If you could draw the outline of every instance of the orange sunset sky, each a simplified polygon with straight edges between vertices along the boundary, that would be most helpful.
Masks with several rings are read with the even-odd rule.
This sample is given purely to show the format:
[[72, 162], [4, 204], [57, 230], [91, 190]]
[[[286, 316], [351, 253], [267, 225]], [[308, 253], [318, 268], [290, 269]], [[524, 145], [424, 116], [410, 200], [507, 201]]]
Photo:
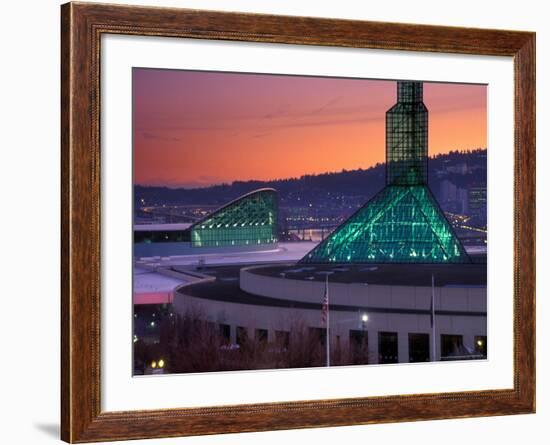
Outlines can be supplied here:
[[[309, 174], [366, 168], [385, 160], [385, 112], [396, 102], [396, 82], [372, 80], [169, 70], [135, 68], [133, 72], [133, 107], [134, 183], [142, 185], [163, 185], [171, 187], [201, 187], [237, 180], [264, 180], [288, 178]], [[458, 150], [486, 147], [486, 85], [424, 83], [424, 101], [429, 111], [429, 155]]]

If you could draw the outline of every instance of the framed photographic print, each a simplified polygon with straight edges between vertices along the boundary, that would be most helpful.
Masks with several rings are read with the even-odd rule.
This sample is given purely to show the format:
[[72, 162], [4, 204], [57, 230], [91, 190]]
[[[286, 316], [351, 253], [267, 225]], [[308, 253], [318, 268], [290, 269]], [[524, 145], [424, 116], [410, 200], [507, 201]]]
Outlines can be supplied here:
[[535, 411], [535, 33], [127, 6], [70, 3], [62, 6], [62, 436], [68, 443], [527, 413]]

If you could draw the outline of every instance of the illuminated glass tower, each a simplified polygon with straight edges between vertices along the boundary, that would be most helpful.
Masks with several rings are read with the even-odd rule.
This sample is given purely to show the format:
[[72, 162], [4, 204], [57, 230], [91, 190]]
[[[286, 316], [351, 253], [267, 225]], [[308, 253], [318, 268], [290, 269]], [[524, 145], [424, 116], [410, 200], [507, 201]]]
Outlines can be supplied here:
[[423, 102], [423, 84], [419, 82], [397, 82], [397, 102], [386, 114], [386, 184], [391, 185], [418, 185], [427, 183], [428, 117], [428, 111]]
[[421, 82], [401, 81], [397, 83], [397, 102], [386, 114], [386, 187], [369, 201], [303, 258], [301, 263], [469, 263], [469, 258], [427, 185], [428, 111], [423, 102], [423, 86]]

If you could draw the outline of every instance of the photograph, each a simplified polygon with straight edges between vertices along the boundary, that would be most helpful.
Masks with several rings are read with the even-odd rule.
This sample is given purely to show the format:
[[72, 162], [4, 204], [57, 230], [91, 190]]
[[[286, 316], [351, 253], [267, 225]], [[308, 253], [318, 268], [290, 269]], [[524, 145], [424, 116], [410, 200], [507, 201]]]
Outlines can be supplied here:
[[[226, 435], [230, 440], [257, 442], [260, 434], [279, 444], [282, 433], [304, 442], [353, 442], [366, 434], [374, 441], [385, 441], [389, 428], [402, 438], [470, 440], [473, 433], [509, 443], [521, 441], [521, 431], [543, 426], [537, 411], [537, 353], [536, 297], [536, 125], [536, 97], [537, 47], [544, 38], [543, 15], [533, 6], [533, 20], [523, 20], [514, 8], [479, 5], [469, 20], [454, 6], [445, 13], [438, 3], [413, 9], [385, 3], [346, 10], [340, 3], [327, 10], [277, 6], [246, 9], [225, 5], [160, 5], [68, 2], [55, 14], [58, 58], [30, 49], [32, 65], [23, 65], [27, 90], [49, 71], [61, 88], [39, 88], [57, 100], [16, 132], [17, 141], [41, 140], [48, 130], [59, 135], [61, 161], [54, 170], [44, 143], [31, 143], [42, 162], [19, 150], [28, 179], [46, 171], [58, 171], [59, 274], [46, 273], [51, 260], [24, 268], [40, 249], [20, 247], [23, 234], [36, 233], [37, 218], [9, 232], [20, 259], [10, 260], [27, 279], [18, 278], [13, 296], [26, 283], [55, 278], [61, 300], [55, 311], [35, 310], [40, 321], [54, 320], [59, 331], [60, 353], [37, 351], [57, 361], [60, 375], [57, 412], [48, 405], [43, 412], [60, 413], [59, 436], [69, 444], [132, 440]], [[26, 196], [18, 194], [21, 177], [12, 180], [13, 198], [25, 207], [55, 210], [55, 203], [43, 195], [43, 181]], [[26, 380], [47, 382], [40, 389], [54, 388], [50, 366], [27, 367]], [[23, 117], [36, 112], [17, 94]], [[53, 330], [27, 329], [31, 337]], [[32, 39], [32, 49], [40, 48], [45, 39]], [[48, 71], [44, 58], [60, 67]], [[31, 244], [53, 239], [34, 236]], [[44, 304], [41, 292], [32, 304]], [[360, 435], [341, 436], [347, 429]]]
[[487, 84], [433, 82], [420, 79], [373, 79], [133, 67], [132, 72], [133, 235], [133, 376], [151, 375], [459, 361], [487, 359], [487, 120]]

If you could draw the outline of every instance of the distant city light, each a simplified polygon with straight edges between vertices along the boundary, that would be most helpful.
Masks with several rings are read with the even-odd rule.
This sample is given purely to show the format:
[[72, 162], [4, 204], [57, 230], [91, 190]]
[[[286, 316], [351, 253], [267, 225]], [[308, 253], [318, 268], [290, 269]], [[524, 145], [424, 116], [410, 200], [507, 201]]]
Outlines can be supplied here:
[[154, 370], [157, 366], [157, 363], [158, 362], [154, 361], [151, 363], [151, 366]]
[[159, 368], [163, 368], [165, 363], [163, 359], [160, 359], [158, 362], [158, 366]]

